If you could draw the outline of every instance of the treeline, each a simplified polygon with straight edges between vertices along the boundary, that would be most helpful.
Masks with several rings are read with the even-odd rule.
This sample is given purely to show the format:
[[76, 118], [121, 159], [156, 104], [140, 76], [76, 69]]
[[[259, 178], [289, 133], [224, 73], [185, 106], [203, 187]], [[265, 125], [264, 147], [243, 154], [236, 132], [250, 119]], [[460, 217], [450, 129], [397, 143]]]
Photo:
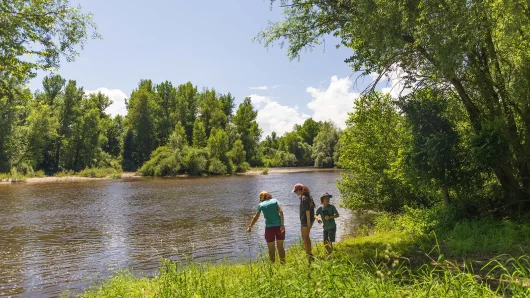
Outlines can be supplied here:
[[87, 168], [111, 168], [128, 171], [138, 171], [143, 175], [162, 176], [184, 174], [196, 175], [209, 174], [225, 174], [245, 171], [251, 166], [304, 166], [333, 167], [338, 157], [336, 151], [340, 131], [330, 122], [316, 122], [309, 118], [303, 125], [294, 126], [294, 130], [280, 137], [273, 133], [260, 143], [262, 132], [256, 121], [257, 111], [253, 108], [250, 98], [246, 98], [235, 110], [235, 98], [230, 94], [220, 94], [213, 89], [199, 90], [190, 82], [175, 87], [168, 81], [156, 85], [150, 80], [142, 80], [126, 102], [127, 115], [112, 117], [105, 111], [113, 102], [103, 93], [88, 94], [72, 80], [67, 81], [57, 74], [43, 79], [43, 90], [34, 93], [16, 84], [2, 90], [0, 111], [4, 115], [0, 133], [0, 172], [14, 171], [31, 176], [35, 170], [51, 174], [61, 171], [80, 171]]

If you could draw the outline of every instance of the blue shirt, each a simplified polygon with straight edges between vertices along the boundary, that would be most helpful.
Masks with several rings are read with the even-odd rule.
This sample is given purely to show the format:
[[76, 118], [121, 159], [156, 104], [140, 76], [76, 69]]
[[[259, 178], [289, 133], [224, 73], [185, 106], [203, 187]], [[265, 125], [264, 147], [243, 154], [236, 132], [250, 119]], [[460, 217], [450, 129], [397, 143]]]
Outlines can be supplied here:
[[276, 227], [281, 225], [281, 219], [279, 213], [278, 207], [282, 204], [275, 199], [269, 199], [271, 200], [267, 200], [260, 203], [257, 208], [257, 212], [263, 212], [265, 219], [265, 227]]

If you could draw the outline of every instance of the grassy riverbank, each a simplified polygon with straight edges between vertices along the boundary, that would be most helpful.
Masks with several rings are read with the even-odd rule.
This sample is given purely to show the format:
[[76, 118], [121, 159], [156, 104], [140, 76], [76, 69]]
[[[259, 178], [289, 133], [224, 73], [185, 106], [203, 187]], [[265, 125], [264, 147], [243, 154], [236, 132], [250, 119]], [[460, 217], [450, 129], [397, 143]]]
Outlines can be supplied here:
[[[38, 183], [61, 182], [75, 182], [90, 181], [96, 179], [103, 180], [112, 179], [143, 177], [138, 174], [133, 172], [124, 172], [111, 168], [88, 168], [79, 172], [67, 171], [58, 172], [50, 176], [41, 171], [36, 172], [29, 174], [23, 174], [15, 172], [7, 173], [0, 173], [0, 183], [10, 183], [17, 182]], [[242, 173], [237, 173], [237, 175], [255, 175], [278, 174], [298, 173], [321, 172], [328, 172], [341, 171], [333, 168], [296, 167], [291, 167], [289, 168], [252, 168]], [[188, 175], [179, 175], [178, 177], [191, 177]]]
[[429, 210], [408, 210], [403, 216], [380, 215], [375, 220], [375, 228], [361, 228], [357, 235], [337, 244], [334, 256], [329, 260], [324, 259], [324, 250], [320, 242], [315, 249], [316, 259], [310, 267], [300, 247], [296, 246], [289, 249], [286, 265], [270, 264], [264, 259], [237, 264], [230, 263], [213, 265], [193, 263], [184, 268], [180, 263], [167, 262], [162, 265], [159, 274], [152, 279], [135, 277], [132, 273], [124, 271], [81, 295], [85, 297], [275, 297], [305, 297], [309, 296], [348, 297], [485, 297], [499, 296], [526, 297], [530, 294], [530, 223], [494, 220], [458, 221], [453, 211], [440, 208]]
[[112, 168], [88, 168], [79, 172], [69, 171], [64, 171], [58, 172], [52, 175], [47, 175], [42, 171], [33, 172], [24, 174], [16, 171], [12, 171], [9, 173], [0, 173], [0, 183], [26, 182], [29, 183], [58, 182], [71, 182], [86, 181], [96, 179], [104, 180], [107, 179], [114, 179], [138, 177], [135, 173], [125, 172]]

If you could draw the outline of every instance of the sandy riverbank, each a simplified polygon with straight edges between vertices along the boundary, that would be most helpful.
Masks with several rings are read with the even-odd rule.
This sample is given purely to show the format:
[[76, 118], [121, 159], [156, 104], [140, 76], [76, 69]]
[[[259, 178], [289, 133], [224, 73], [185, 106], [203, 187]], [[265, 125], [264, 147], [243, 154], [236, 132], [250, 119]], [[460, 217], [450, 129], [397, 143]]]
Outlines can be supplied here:
[[[23, 183], [28, 183], [32, 184], [41, 183], [55, 183], [84, 182], [104, 180], [109, 180], [116, 179], [111, 177], [97, 178], [82, 177], [74, 176], [57, 177], [51, 176], [46, 177], [39, 177], [27, 178], [23, 180], [15, 181], [0, 181], [0, 184]], [[331, 168], [322, 168], [302, 167], [298, 168], [292, 167], [294, 168], [271, 168], [268, 170], [268, 174], [275, 174], [320, 172], [331, 172], [340, 171], [342, 170]], [[238, 173], [237, 175], [249, 176], [254, 175], [263, 175], [263, 169], [252, 169], [244, 173]], [[125, 172], [121, 174], [121, 179], [143, 178], [140, 176], [136, 173], [132, 172]], [[181, 177], [185, 178], [190, 176], [187, 175], [180, 175], [176, 177]]]
[[[98, 178], [83, 177], [73, 176], [68, 176], [60, 177], [48, 176], [46, 177], [39, 177], [27, 178], [23, 180], [15, 181], [0, 181], [0, 184], [23, 183], [28, 183], [32, 184], [39, 183], [47, 183], [68, 182], [86, 182], [91, 181], [110, 180], [115, 179], [110, 177]], [[133, 172], [125, 172], [121, 174], [121, 178], [121, 179], [140, 178], [142, 177]]]
[[[294, 167], [292, 168], [269, 168], [268, 173], [269, 174], [277, 174], [294, 173], [317, 172], [336, 172], [341, 171], [340, 169], [330, 168], [324, 168], [302, 167]], [[262, 175], [263, 173], [263, 169], [251, 169], [246, 172], [242, 173], [238, 173], [237, 175]]]

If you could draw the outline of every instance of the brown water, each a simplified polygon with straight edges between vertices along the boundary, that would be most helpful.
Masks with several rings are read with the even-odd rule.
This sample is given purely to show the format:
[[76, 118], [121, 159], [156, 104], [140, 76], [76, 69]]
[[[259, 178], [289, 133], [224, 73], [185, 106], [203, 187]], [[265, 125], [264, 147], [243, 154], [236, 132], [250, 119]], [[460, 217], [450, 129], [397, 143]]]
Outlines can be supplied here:
[[[291, 191], [294, 183], [304, 183], [310, 187], [317, 202], [320, 193], [328, 192], [334, 195], [332, 202], [338, 205], [339, 196], [335, 183], [340, 174], [333, 172], [321, 172], [209, 178], [140, 179], [67, 183], [0, 185], [0, 296], [42, 297], [57, 296], [67, 291], [77, 293], [110, 275], [120, 268], [130, 268], [137, 274], [153, 275], [162, 259], [180, 260], [213, 261], [224, 259], [241, 260], [247, 258], [254, 258], [262, 251], [264, 224], [263, 216], [250, 234], [245, 232], [259, 202], [258, 195], [260, 191], [267, 190], [284, 205], [287, 247], [300, 240], [298, 199]], [[338, 239], [351, 232], [355, 219], [349, 211], [339, 208], [340, 215], [337, 234]], [[322, 228], [317, 224], [311, 233], [312, 238], [318, 241], [322, 238]]]

